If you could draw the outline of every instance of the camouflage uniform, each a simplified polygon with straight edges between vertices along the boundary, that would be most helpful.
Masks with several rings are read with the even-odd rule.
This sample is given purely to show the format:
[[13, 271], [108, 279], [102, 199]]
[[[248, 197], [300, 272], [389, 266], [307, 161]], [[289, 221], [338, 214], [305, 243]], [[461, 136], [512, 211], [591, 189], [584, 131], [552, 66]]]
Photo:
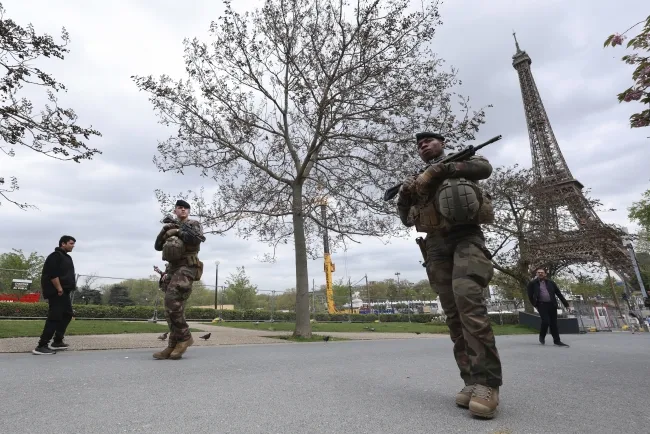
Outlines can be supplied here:
[[185, 303], [191, 294], [193, 282], [197, 280], [198, 271], [197, 267], [180, 266], [175, 268], [168, 267], [162, 283], [162, 289], [165, 294], [164, 300], [165, 316], [170, 331], [168, 343], [169, 347], [174, 348], [177, 342], [181, 342], [189, 340], [192, 337], [184, 314]]
[[[445, 179], [462, 178], [475, 183], [490, 176], [493, 168], [485, 158], [475, 156], [464, 162], [448, 163], [437, 169], [441, 172], [427, 179], [426, 183], [420, 182], [416, 192], [401, 191], [398, 200], [398, 213], [404, 225], [409, 226], [415, 225], [418, 232], [426, 232], [426, 268], [429, 281], [432, 287], [438, 294], [454, 346], [453, 351], [460, 375], [466, 386], [457, 396], [457, 404], [468, 408], [476, 384], [485, 386], [498, 401], [498, 387], [502, 385], [502, 375], [501, 364], [485, 302], [485, 290], [493, 276], [493, 268], [489, 251], [485, 248], [485, 239], [479, 223], [453, 225], [439, 213], [440, 204], [436, 202], [438, 189]], [[490, 197], [483, 195], [484, 202], [489, 206], [482, 208], [480, 212], [492, 212]]]
[[[173, 236], [180, 238], [184, 245], [184, 253], [178, 261], [169, 261], [160, 285], [165, 294], [164, 300], [165, 312], [165, 317], [170, 331], [167, 351], [163, 351], [161, 357], [157, 357], [160, 353], [153, 354], [157, 358], [180, 358], [174, 356], [170, 350], [176, 348], [178, 343], [185, 343], [183, 350], [194, 342], [185, 318], [185, 303], [192, 293], [192, 285], [194, 281], [200, 280], [203, 270], [203, 264], [198, 258], [201, 240], [181, 228], [176, 228], [171, 224], [166, 224], [156, 238], [155, 247], [156, 251], [162, 251], [166, 240]], [[184, 222], [197, 233], [203, 236], [202, 226], [198, 221], [187, 218]]]

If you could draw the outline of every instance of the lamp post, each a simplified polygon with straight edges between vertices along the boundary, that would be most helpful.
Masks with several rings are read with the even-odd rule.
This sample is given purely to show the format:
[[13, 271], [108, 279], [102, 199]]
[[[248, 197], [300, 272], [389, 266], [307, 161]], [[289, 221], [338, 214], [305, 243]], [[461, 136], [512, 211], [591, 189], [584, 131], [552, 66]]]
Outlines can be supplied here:
[[220, 261], [215, 261], [216, 268], [215, 279], [215, 297], [214, 304], [215, 312], [218, 308], [218, 274]]
[[399, 277], [401, 273], [400, 272], [396, 272], [394, 273], [397, 277], [397, 290], [398, 296], [399, 298], [400, 290], [400, 286], [399, 288], [400, 282], [400, 277]]

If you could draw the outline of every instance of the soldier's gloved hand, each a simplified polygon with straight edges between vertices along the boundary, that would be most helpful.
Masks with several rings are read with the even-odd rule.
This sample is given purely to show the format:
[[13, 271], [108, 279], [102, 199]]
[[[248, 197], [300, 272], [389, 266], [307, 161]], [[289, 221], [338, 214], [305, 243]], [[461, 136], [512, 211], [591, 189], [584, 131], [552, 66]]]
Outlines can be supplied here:
[[432, 178], [441, 178], [448, 174], [448, 169], [446, 165], [438, 163], [439, 164], [434, 164], [430, 166], [426, 169], [424, 173], [426, 173]]
[[399, 190], [398, 203], [404, 203], [409, 202], [415, 192], [415, 177], [409, 176], [403, 182]]
[[178, 228], [174, 228], [169, 230], [165, 233], [165, 239], [169, 238], [173, 236], [177, 236], [179, 232], [179, 230]]
[[428, 187], [433, 180], [445, 178], [448, 174], [448, 169], [446, 165], [438, 163], [430, 166], [421, 174], [417, 177], [415, 185], [418, 195], [422, 196], [426, 196], [428, 192]]
[[171, 229], [179, 227], [176, 224], [172, 223], [168, 223], [163, 226], [163, 228], [166, 232], [167, 231]]

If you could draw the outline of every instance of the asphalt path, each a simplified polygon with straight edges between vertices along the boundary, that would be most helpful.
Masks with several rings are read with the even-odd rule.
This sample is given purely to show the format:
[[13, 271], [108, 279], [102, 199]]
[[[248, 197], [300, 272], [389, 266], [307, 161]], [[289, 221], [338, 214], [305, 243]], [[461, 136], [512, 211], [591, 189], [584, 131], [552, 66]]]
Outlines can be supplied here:
[[454, 404], [454, 395], [462, 386], [452, 355], [449, 338], [271, 344], [191, 348], [181, 361], [154, 361], [150, 349], [61, 352], [50, 357], [27, 354], [0, 354], [0, 433], [118, 433], [122, 432], [159, 433], [447, 433], [650, 433], [650, 333], [598, 333], [563, 337], [571, 348], [538, 345], [535, 335], [496, 337], [505, 372], [499, 411], [494, 420], [475, 419]]

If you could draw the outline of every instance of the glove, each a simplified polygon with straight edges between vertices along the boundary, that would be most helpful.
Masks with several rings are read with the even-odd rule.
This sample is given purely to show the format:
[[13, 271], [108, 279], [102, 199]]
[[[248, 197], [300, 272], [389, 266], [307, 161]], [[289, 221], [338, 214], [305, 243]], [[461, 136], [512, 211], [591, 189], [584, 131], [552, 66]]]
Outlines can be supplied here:
[[167, 230], [173, 229], [179, 227], [174, 223], [168, 223], [164, 225], [163, 228], [164, 231], [169, 231]]
[[179, 230], [178, 228], [174, 228], [169, 230], [165, 233], [165, 239], [167, 239], [173, 236], [177, 236], [179, 232]]
[[428, 187], [434, 179], [439, 179], [443, 178], [447, 175], [448, 171], [447, 167], [442, 164], [433, 164], [427, 168], [424, 172], [417, 177], [415, 181], [415, 187], [416, 191], [419, 196], [427, 196], [428, 192]]
[[399, 192], [398, 203], [407, 204], [410, 200], [414, 192], [415, 181], [415, 177], [410, 176], [405, 179], [400, 187]]

